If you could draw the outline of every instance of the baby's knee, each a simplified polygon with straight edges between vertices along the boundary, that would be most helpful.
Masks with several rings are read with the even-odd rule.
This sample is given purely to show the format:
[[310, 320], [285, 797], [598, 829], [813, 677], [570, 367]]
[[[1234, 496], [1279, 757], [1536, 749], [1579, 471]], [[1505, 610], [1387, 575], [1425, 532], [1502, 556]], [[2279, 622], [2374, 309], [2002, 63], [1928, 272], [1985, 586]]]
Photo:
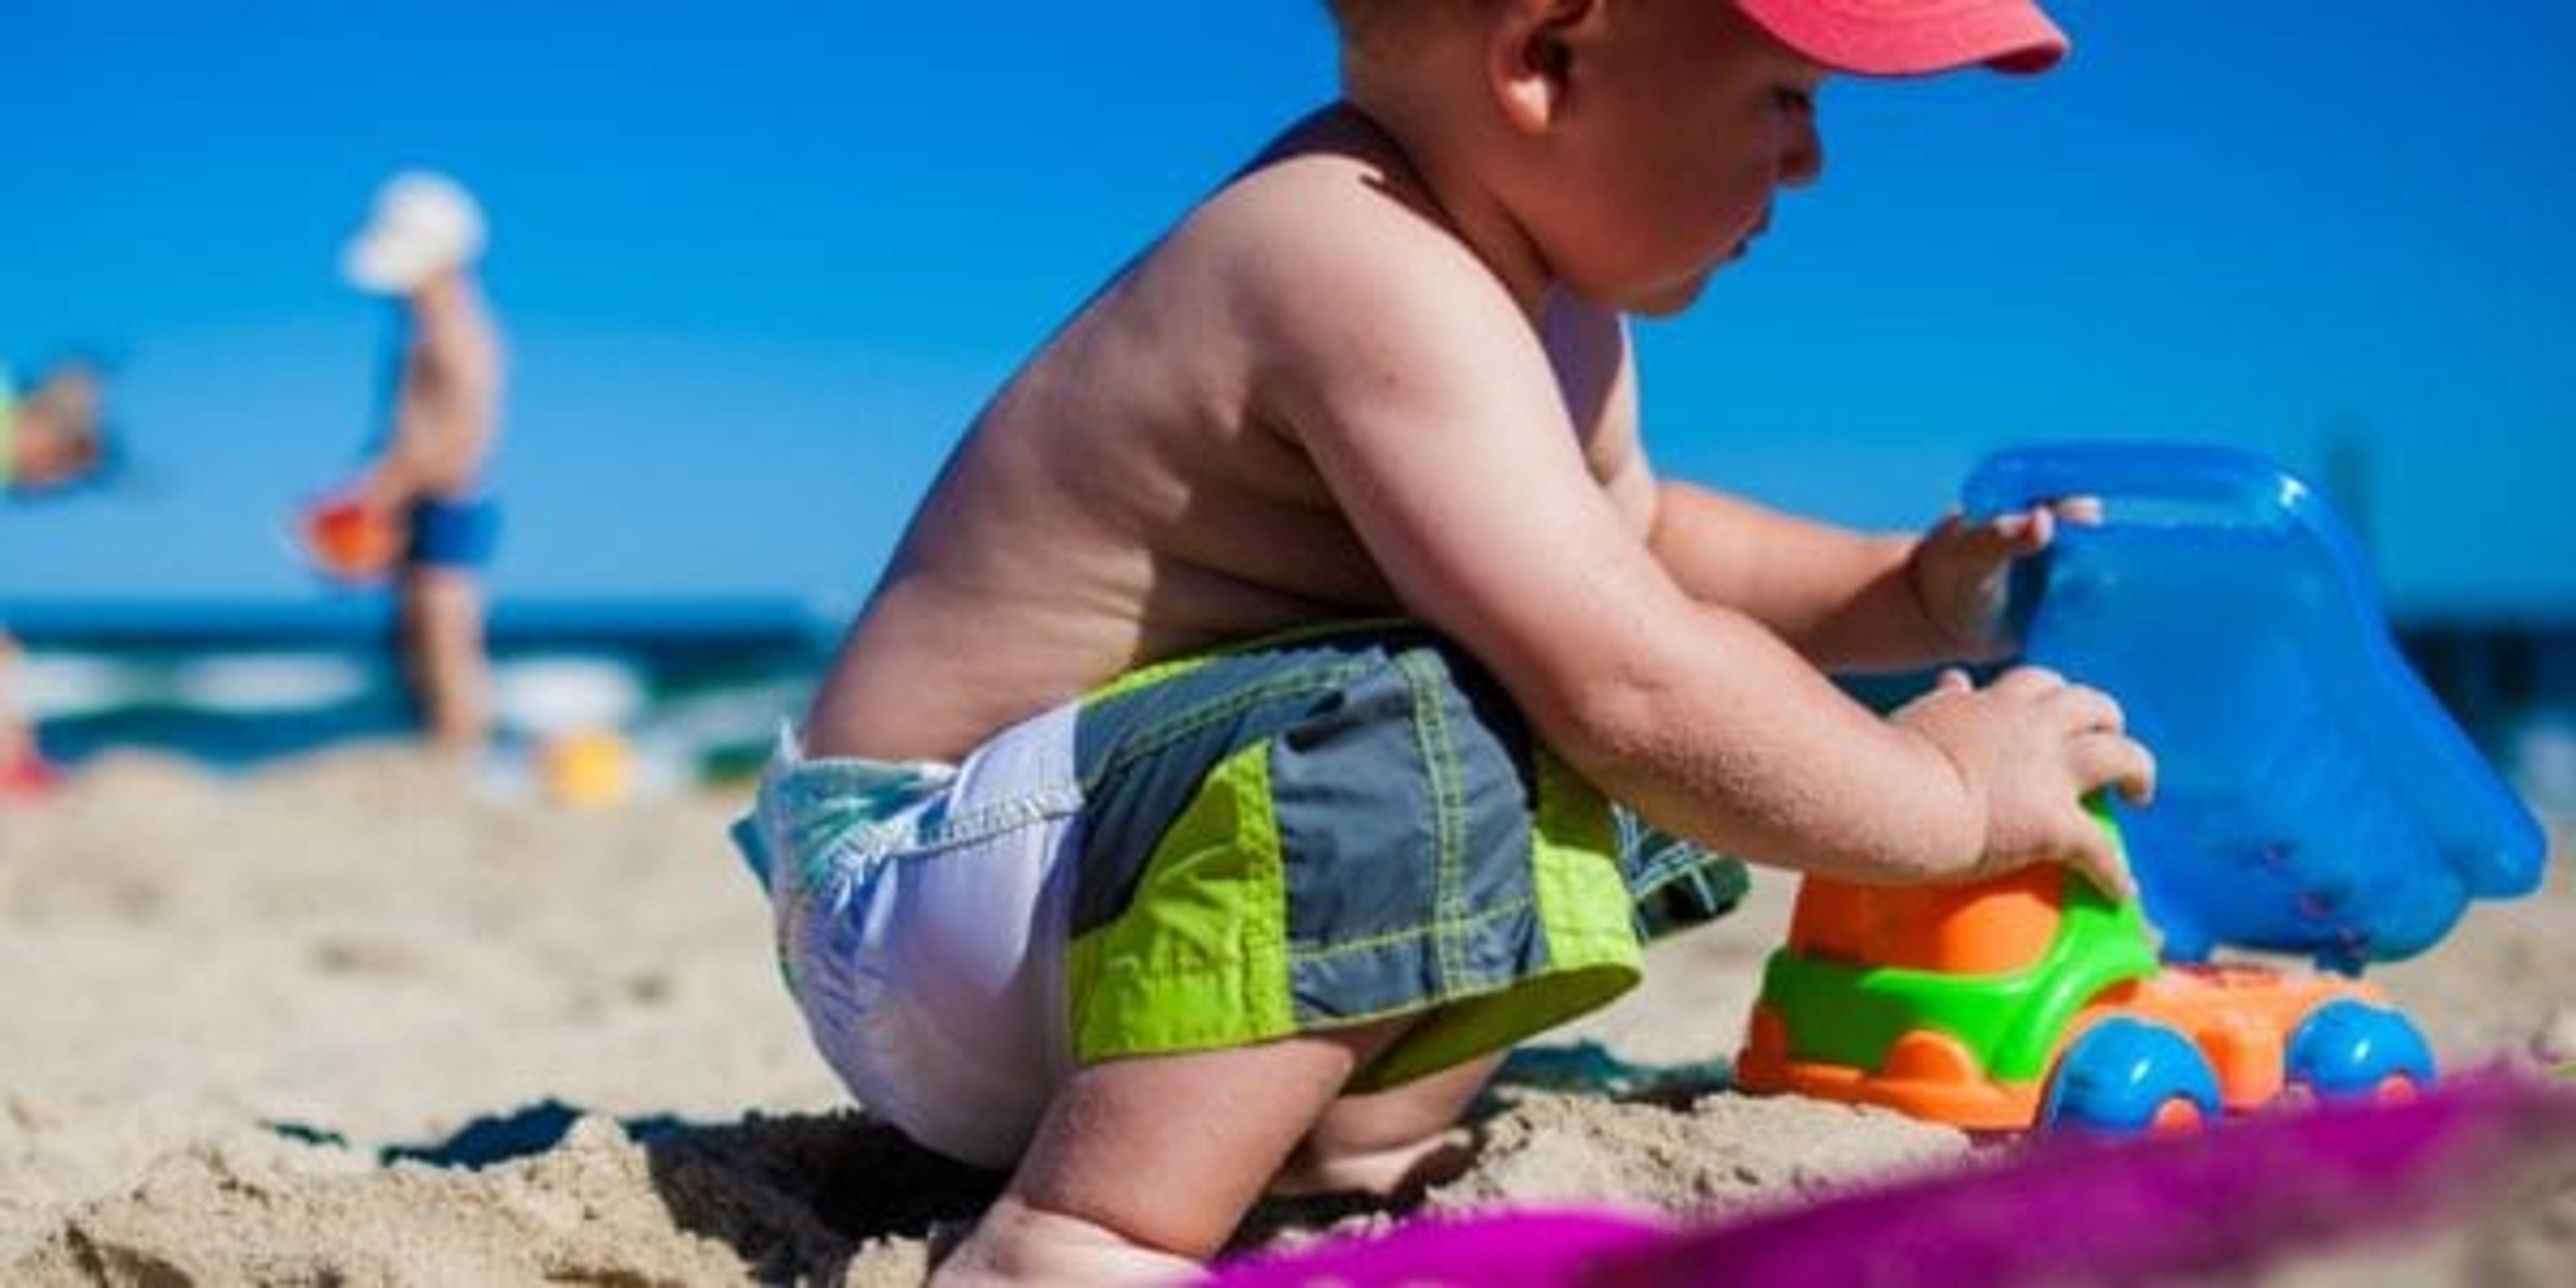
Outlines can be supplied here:
[[1472, 1153], [1469, 1137], [1458, 1125], [1467, 1108], [1502, 1063], [1503, 1053], [1492, 1053], [1382, 1092], [1342, 1097], [1329, 1107], [1301, 1142], [1273, 1186], [1273, 1192], [1286, 1194], [1348, 1192], [1393, 1196], [1453, 1177], [1463, 1170]]

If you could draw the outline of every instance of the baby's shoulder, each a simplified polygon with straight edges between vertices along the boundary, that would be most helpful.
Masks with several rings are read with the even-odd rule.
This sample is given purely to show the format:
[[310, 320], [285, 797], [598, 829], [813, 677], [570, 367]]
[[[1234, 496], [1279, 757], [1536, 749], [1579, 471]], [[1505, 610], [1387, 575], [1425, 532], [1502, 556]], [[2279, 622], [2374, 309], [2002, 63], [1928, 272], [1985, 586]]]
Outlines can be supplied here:
[[1179, 225], [1156, 255], [1225, 294], [1229, 315], [1300, 327], [1363, 324], [1382, 333], [1411, 320], [1453, 319], [1468, 314], [1513, 315], [1516, 307], [1492, 270], [1468, 249], [1409, 175], [1364, 151], [1328, 146], [1278, 148], [1215, 192]]
[[1241, 419], [1286, 428], [1326, 424], [1354, 432], [1469, 414], [1498, 414], [1523, 405], [1561, 410], [1553, 324], [1545, 336], [1494, 270], [1468, 246], [1384, 137], [1326, 115], [1284, 138], [1183, 218], [1106, 297], [1104, 335], [1136, 341], [1124, 357], [1142, 356], [1177, 384], [1241, 409]]

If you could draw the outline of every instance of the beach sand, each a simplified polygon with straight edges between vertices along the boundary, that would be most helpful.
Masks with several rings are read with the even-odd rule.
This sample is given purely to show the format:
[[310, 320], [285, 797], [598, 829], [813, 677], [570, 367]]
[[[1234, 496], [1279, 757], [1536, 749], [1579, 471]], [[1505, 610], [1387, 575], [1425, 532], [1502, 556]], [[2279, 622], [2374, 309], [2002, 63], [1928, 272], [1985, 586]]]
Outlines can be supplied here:
[[[761, 899], [722, 838], [741, 793], [688, 794], [588, 812], [497, 798], [398, 748], [336, 752], [236, 779], [141, 755], [102, 758], [46, 805], [0, 819], [0, 1282], [712, 1283], [793, 1280], [917, 1283], [934, 1241], [969, 1221], [999, 1179], [940, 1162], [863, 1118], [814, 1055], [776, 977]], [[1508, 1203], [1603, 1203], [1696, 1216], [1788, 1203], [1980, 1153], [1960, 1134], [1887, 1115], [1792, 1099], [1751, 1099], [1684, 1078], [1628, 1097], [1508, 1089], [1476, 1127], [1473, 1165], [1423, 1200], [1434, 1212]], [[2457, 934], [2424, 958], [2375, 972], [2453, 1066], [2576, 1058], [2576, 889], [2562, 831], [2547, 888], [2533, 899], [2475, 908]], [[1547, 1045], [1590, 1039], [1635, 1066], [1683, 1066], [1725, 1057], [1739, 1036], [1758, 965], [1786, 923], [1787, 885], [1767, 878], [1737, 917], [1657, 945], [1645, 987]], [[2560, 1282], [2576, 1259], [2576, 1178], [2560, 1173], [2472, 1226], [2269, 1271], [2289, 1282]], [[1262, 1209], [1247, 1227], [1248, 1244], [1388, 1225], [1389, 1213], [1310, 1203]]]

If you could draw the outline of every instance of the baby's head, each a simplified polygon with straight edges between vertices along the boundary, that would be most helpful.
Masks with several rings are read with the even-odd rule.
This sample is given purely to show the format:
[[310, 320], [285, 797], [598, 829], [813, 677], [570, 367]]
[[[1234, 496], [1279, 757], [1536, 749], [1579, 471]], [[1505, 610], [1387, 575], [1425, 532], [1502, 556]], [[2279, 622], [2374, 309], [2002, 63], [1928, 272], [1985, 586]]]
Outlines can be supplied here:
[[2013, 71], [2038, 71], [2062, 57], [2066, 41], [2031, 0], [1326, 0], [1342, 34], [1344, 93], [1404, 146], [1446, 200], [1490, 201], [1558, 284], [1596, 302], [1649, 314], [1676, 312], [1767, 226], [1775, 190], [1813, 182], [1824, 165], [1812, 96], [1828, 74], [1916, 75], [1982, 64]]
[[[1927, 74], [1982, 64], [2006, 71], [2036, 72], [2054, 65], [2066, 53], [2067, 39], [2041, 11], [2038, 0], [1667, 0], [1686, 8], [1736, 10], [1765, 34], [1831, 70], [1859, 75], [1900, 76]], [[1427, 32], [1413, 25], [1431, 18], [1490, 17], [1513, 9], [1535, 9], [1566, 22], [1579, 21], [1584, 11], [1608, 7], [1650, 7], [1642, 0], [1351, 0], [1323, 0], [1347, 47], [1356, 52], [1380, 51], [1400, 34], [1418, 38]]]

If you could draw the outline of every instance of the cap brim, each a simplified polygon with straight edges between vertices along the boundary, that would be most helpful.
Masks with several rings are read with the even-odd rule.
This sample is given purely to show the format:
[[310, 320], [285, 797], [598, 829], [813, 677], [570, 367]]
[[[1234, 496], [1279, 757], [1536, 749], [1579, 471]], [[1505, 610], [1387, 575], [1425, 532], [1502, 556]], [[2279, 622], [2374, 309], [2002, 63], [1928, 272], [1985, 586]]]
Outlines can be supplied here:
[[1870, 76], [1917, 76], [1982, 65], [2007, 73], [2027, 74], [2045, 71], [2063, 60], [2070, 44], [2061, 30], [2031, 0], [1735, 0], [1741, 11], [1779, 41], [1810, 60], [1837, 71]]
[[397, 294], [409, 291], [427, 276], [427, 262], [416, 246], [406, 244], [400, 239], [371, 234], [352, 241], [344, 253], [341, 266], [344, 279], [359, 290], [382, 294]]
[[464, 263], [469, 256], [451, 239], [409, 228], [381, 226], [369, 229], [349, 243], [343, 255], [341, 267], [344, 278], [359, 290], [382, 294], [408, 294], [439, 273]]

